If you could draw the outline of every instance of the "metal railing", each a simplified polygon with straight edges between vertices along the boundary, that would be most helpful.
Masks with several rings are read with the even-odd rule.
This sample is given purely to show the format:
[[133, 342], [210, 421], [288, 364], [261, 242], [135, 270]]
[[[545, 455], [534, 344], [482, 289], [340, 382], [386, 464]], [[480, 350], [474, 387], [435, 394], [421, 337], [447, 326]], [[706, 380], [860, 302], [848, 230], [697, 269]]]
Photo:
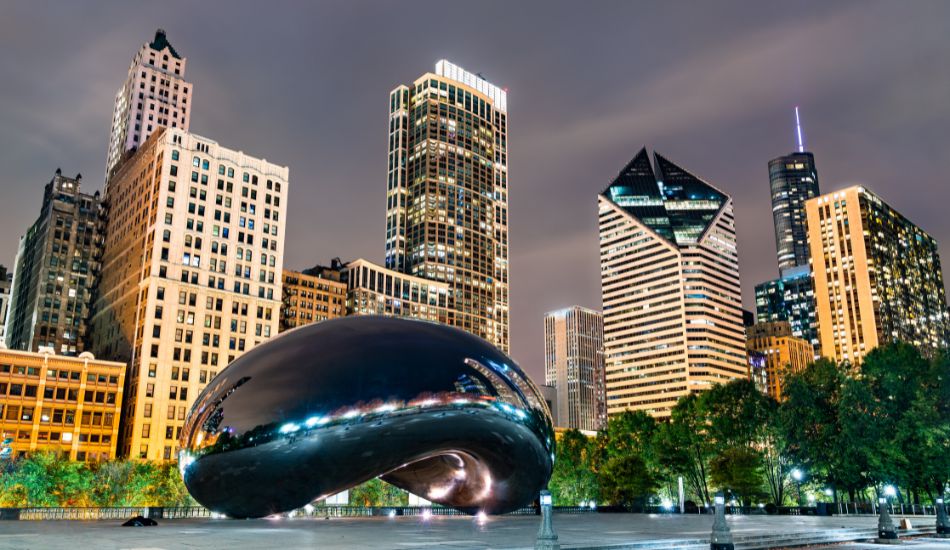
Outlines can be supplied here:
[[[182, 507], [44, 507], [0, 508], [0, 520], [123, 520], [139, 515], [156, 519], [189, 519], [226, 517], [201, 506], [186, 506]], [[465, 516], [470, 515], [455, 509], [438, 505], [428, 506], [384, 506], [376, 507], [320, 505], [304, 507], [280, 516], [289, 517], [322, 517], [345, 518], [387, 516]], [[815, 506], [768, 506], [760, 507], [726, 506], [726, 513], [733, 515], [877, 515], [879, 509], [871, 503], [819, 503]], [[679, 514], [679, 507], [648, 506], [602, 506], [594, 508], [586, 506], [554, 506], [553, 512], [560, 514], [618, 513]], [[890, 503], [889, 512], [896, 516], [936, 516], [936, 508], [931, 505]], [[532, 505], [511, 512], [506, 515], [538, 515], [540, 510]], [[711, 507], [686, 506], [686, 514], [710, 514], [714, 512]]]

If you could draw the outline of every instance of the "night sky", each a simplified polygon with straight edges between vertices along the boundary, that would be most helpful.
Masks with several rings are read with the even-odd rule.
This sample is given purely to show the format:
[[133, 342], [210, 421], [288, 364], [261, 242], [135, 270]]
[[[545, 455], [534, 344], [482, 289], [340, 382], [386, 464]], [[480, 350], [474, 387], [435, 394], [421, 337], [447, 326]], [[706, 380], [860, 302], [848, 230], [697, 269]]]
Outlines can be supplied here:
[[767, 160], [794, 150], [794, 105], [801, 105], [807, 149], [815, 153], [823, 193], [861, 182], [947, 246], [950, 241], [949, 189], [946, 162], [950, 148], [950, 2], [494, 2], [399, 2], [217, 2], [4, 2], [0, 16], [0, 264], [13, 264], [18, 238], [38, 215], [43, 187], [58, 166], [69, 176], [81, 171], [86, 192], [101, 189], [113, 101], [135, 51], [161, 27], [188, 62], [186, 78], [195, 84], [191, 131], [291, 168], [285, 268], [300, 269], [338, 257], [382, 261], [384, 249], [388, 92], [398, 84], [409, 84], [443, 57], [509, 90], [509, 126], [512, 355], [536, 378], [543, 379], [543, 312], [573, 304], [600, 308], [595, 196], [644, 144], [732, 195], [736, 205], [744, 304], [751, 309], [754, 284], [777, 275], [767, 173]]

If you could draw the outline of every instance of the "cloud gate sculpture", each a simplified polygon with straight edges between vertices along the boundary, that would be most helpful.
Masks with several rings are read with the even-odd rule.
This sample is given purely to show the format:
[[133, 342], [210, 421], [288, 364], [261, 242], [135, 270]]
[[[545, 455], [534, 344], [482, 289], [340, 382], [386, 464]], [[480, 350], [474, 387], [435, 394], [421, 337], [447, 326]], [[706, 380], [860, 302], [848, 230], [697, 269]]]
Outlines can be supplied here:
[[263, 516], [292, 510], [377, 477], [429, 500], [468, 512], [507, 513], [532, 502], [551, 476], [555, 440], [550, 415], [537, 388], [510, 358], [482, 339], [454, 328], [422, 321], [364, 316], [325, 321], [286, 332], [243, 354], [211, 381], [195, 402], [182, 433], [179, 465], [187, 488], [197, 501], [214, 511], [241, 518]]

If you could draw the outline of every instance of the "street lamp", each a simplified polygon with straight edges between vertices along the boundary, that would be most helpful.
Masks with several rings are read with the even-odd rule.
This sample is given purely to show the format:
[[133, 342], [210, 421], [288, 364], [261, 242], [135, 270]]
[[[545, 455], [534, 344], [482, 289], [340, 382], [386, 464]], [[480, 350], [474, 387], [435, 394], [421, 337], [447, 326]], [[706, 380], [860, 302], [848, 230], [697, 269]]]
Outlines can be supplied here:
[[798, 468], [794, 468], [791, 472], [791, 476], [796, 482], [796, 490], [798, 503], [799, 507], [803, 506], [803, 502], [801, 490], [801, 482], [804, 476], [803, 472]]
[[892, 485], [888, 485], [884, 487], [884, 492], [885, 496], [890, 497], [895, 497], [896, 495], [896, 488]]

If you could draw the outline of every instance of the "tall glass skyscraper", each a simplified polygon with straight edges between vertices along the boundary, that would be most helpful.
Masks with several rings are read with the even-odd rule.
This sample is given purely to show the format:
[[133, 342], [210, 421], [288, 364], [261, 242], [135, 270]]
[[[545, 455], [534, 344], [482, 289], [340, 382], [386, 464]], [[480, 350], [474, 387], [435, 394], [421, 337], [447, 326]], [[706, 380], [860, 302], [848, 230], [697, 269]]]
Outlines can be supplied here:
[[805, 150], [796, 106], [796, 129], [798, 144], [797, 151], [771, 160], [768, 165], [779, 277], [755, 286], [757, 322], [789, 322], [793, 335], [808, 341], [813, 345], [816, 358], [820, 353], [820, 344], [817, 330], [813, 284], [809, 262], [810, 254], [805, 209], [805, 201], [819, 195], [819, 182], [813, 154]]
[[658, 417], [668, 416], [678, 398], [730, 380], [748, 377], [733, 206], [731, 197], [655, 153], [652, 167], [646, 149], [641, 150], [598, 197], [607, 407], [608, 415], [628, 410], [641, 410]]
[[780, 271], [798, 266], [808, 265], [809, 255], [805, 212], [804, 207], [805, 201], [819, 194], [818, 178], [813, 154], [809, 152], [799, 151], [769, 161], [769, 172], [772, 208], [774, 221], [778, 266]]
[[410, 86], [399, 86], [390, 93], [389, 154], [387, 193], [386, 267], [413, 276], [449, 284], [449, 324], [485, 338], [506, 352], [509, 346], [507, 114], [506, 91], [443, 59], [437, 63], [434, 72], [424, 74]]
[[805, 265], [783, 270], [781, 277], [760, 284], [755, 287], [756, 315], [758, 322], [788, 322], [793, 336], [804, 339], [812, 344], [816, 357], [820, 349], [820, 344], [817, 327], [813, 286], [810, 265]]

